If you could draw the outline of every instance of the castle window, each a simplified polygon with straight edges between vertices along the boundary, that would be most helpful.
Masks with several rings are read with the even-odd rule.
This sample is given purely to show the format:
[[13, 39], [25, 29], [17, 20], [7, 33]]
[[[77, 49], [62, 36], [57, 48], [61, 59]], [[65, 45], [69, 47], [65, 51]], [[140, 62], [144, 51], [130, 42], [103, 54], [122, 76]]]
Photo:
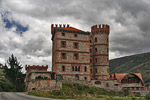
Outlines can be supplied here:
[[75, 71], [77, 71], [77, 66], [75, 66]]
[[107, 52], [108, 54], [109, 50], [107, 47]]
[[87, 67], [85, 65], [84, 70], [86, 73], [87, 71]]
[[65, 36], [65, 33], [61, 33], [62, 36]]
[[95, 38], [95, 42], [97, 42], [97, 38]]
[[106, 87], [109, 87], [109, 85], [110, 84], [106, 83]]
[[108, 36], [107, 38], [107, 44], [109, 41]]
[[87, 77], [84, 77], [85, 80], [87, 80]]
[[72, 67], [72, 71], [74, 71], [75, 70], [73, 65]]
[[91, 39], [90, 42], [91, 44]]
[[92, 63], [92, 59], [90, 59], [90, 63]]
[[77, 34], [74, 34], [74, 37], [77, 37]]
[[90, 51], [91, 52], [92, 52], [91, 48]]
[[95, 62], [97, 63], [97, 58], [95, 58]]
[[97, 52], [97, 48], [95, 48], [95, 52]]
[[77, 60], [79, 59], [79, 57], [78, 53], [74, 53], [74, 59]]
[[97, 68], [95, 68], [95, 73], [97, 73]]
[[80, 66], [78, 66], [78, 71], [80, 71]]
[[107, 73], [109, 73], [109, 69], [107, 67]]
[[65, 59], [66, 59], [66, 53], [61, 53], [62, 57], [60, 58]]
[[66, 46], [66, 41], [61, 41], [61, 47], [65, 48]]
[[65, 71], [65, 66], [62, 66], [62, 71]]
[[92, 69], [90, 70], [92, 75], [93, 72]]
[[74, 48], [77, 49], [78, 49], [78, 43], [76, 42], [74, 42]]

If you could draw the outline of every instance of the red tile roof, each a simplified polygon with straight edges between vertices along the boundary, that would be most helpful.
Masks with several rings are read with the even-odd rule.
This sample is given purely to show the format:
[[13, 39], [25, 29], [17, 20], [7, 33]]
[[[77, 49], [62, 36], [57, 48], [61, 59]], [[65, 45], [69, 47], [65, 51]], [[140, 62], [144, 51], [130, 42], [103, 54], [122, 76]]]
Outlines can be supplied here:
[[36, 71], [34, 72], [45, 73], [54, 73], [56, 72], [48, 71]]
[[71, 30], [76, 31], [85, 32], [83, 31], [73, 27], [67, 27], [63, 28], [60, 28], [66, 30]]
[[144, 84], [141, 73], [114, 73], [116, 74], [112, 74], [112, 78], [109, 79], [118, 79], [116, 80], [120, 83], [123, 78], [127, 75], [131, 74], [136, 76], [140, 79], [143, 84]]
[[40, 65], [35, 65], [29, 66], [31, 65], [25, 65], [25, 69], [30, 68], [48, 68], [48, 65], [44, 66], [45, 65], [39, 66]]

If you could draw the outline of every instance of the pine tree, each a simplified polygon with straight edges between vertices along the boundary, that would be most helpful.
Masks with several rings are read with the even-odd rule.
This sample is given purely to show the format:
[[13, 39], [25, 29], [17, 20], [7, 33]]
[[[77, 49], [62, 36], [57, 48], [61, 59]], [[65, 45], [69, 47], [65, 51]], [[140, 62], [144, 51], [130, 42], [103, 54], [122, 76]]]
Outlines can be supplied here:
[[5, 64], [4, 68], [5, 70], [4, 71], [6, 79], [8, 79], [11, 83], [12, 81], [12, 83], [14, 87], [15, 91], [23, 91], [24, 89], [24, 76], [22, 72], [21, 71], [23, 67], [22, 66], [20, 63], [21, 62], [18, 62], [17, 58], [13, 56], [13, 53], [10, 58], [9, 56], [9, 59], [7, 60], [7, 64]]

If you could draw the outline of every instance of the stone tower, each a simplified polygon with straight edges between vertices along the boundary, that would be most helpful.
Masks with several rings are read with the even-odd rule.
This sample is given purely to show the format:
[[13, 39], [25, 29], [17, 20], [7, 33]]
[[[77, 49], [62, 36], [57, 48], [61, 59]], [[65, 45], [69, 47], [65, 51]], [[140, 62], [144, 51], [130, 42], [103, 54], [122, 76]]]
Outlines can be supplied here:
[[100, 25], [95, 25], [91, 27], [91, 36], [90, 45], [91, 57], [90, 62], [91, 60], [91, 69], [92, 79], [99, 80], [107, 80], [109, 76], [109, 55], [108, 57], [109, 49], [109, 25], [105, 25], [104, 24]]

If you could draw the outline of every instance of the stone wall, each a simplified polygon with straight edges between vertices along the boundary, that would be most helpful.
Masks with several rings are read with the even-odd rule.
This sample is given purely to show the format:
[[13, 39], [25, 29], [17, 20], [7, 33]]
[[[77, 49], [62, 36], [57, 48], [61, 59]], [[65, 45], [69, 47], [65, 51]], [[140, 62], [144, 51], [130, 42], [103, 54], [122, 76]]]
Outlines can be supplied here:
[[29, 93], [29, 91], [40, 90], [46, 90], [50, 91], [57, 90], [62, 88], [62, 83], [60, 82], [56, 82], [56, 80], [34, 80], [32, 81], [31, 81], [27, 83], [28, 85], [27, 89], [26, 89]]

